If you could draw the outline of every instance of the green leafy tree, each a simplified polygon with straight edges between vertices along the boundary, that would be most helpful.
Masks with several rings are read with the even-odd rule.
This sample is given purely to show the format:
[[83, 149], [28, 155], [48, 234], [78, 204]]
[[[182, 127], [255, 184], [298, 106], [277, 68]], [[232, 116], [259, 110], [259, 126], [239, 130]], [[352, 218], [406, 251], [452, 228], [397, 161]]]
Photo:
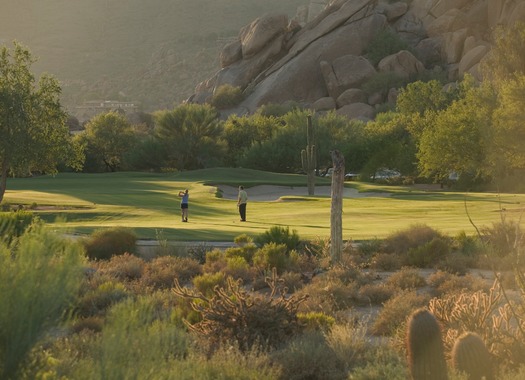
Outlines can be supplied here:
[[237, 166], [239, 161], [244, 154], [249, 149], [255, 144], [259, 144], [270, 139], [278, 127], [282, 126], [281, 119], [273, 116], [264, 116], [260, 114], [256, 114], [249, 116], [242, 116], [232, 115], [225, 121], [224, 126], [223, 136], [226, 141], [228, 147], [226, 157], [226, 164], [233, 166]]
[[492, 102], [490, 89], [473, 87], [468, 92], [465, 97], [452, 103], [448, 108], [437, 113], [431, 125], [423, 131], [419, 144], [418, 151], [419, 166], [423, 175], [433, 176], [440, 181], [444, 180], [452, 172], [456, 172], [462, 175], [468, 175], [474, 179], [489, 174], [490, 170], [486, 162], [487, 144], [489, 144], [493, 107], [489, 106]]
[[136, 143], [136, 137], [132, 127], [123, 115], [117, 112], [107, 112], [109, 113], [99, 114], [89, 121], [85, 128], [85, 133], [79, 137], [79, 138], [85, 146], [88, 159], [88, 166], [93, 170], [102, 165], [106, 171], [114, 172], [120, 169], [123, 163], [125, 155], [132, 150]]
[[432, 80], [428, 82], [419, 81], [408, 84], [405, 88], [401, 89], [396, 102], [397, 111], [404, 114], [411, 114], [415, 113], [421, 115], [428, 111], [438, 111], [445, 108], [453, 101], [458, 91], [452, 88], [448, 90], [444, 90], [442, 84], [436, 80]]
[[517, 22], [512, 25], [502, 26], [498, 26], [494, 31], [492, 35], [493, 44], [490, 52], [480, 65], [484, 78], [495, 83], [521, 75], [525, 74], [525, 23], [521, 22]]
[[415, 174], [415, 163], [416, 146], [415, 141], [407, 128], [406, 117], [398, 113], [390, 112], [388, 113], [379, 114], [373, 122], [369, 122], [365, 127], [365, 137], [364, 139], [366, 163], [363, 168], [362, 173], [366, 176], [373, 175], [378, 169], [383, 168], [395, 169], [406, 175]]
[[83, 159], [83, 155], [80, 147], [73, 145], [66, 122], [68, 117], [61, 107], [59, 99], [61, 89], [57, 80], [48, 75], [43, 75], [37, 83], [31, 71], [31, 66], [34, 60], [29, 50], [21, 45], [15, 42], [12, 51], [5, 46], [0, 49], [0, 202], [3, 198], [7, 185], [7, 178], [9, 174], [29, 174], [34, 171], [53, 173], [57, 172], [57, 165], [64, 162], [77, 169], [81, 167]]
[[226, 145], [222, 137], [223, 128], [218, 116], [216, 109], [209, 105], [189, 104], [183, 104], [170, 111], [160, 111], [155, 114], [156, 123], [155, 134], [165, 145], [168, 162], [175, 168], [182, 170], [188, 170], [216, 166], [222, 162]]

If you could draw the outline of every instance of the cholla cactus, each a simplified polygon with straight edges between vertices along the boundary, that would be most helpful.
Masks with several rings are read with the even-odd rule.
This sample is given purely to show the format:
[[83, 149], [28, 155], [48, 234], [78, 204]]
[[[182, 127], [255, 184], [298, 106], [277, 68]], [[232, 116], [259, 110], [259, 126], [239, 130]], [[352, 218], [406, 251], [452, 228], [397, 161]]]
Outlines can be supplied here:
[[440, 327], [437, 320], [427, 309], [422, 308], [413, 312], [409, 318], [407, 326], [407, 334], [406, 343], [408, 354], [408, 360], [411, 376], [413, 380], [447, 380], [448, 376]]
[[307, 116], [307, 147], [301, 151], [301, 157], [302, 167], [303, 171], [307, 174], [307, 178], [308, 194], [313, 196], [315, 192], [315, 180], [316, 158], [316, 148], [314, 142], [314, 137], [311, 116]]
[[462, 372], [466, 374], [468, 380], [494, 380], [494, 373], [491, 354], [489, 352], [482, 339], [478, 334], [471, 332], [467, 332], [460, 336], [456, 341], [452, 350], [452, 363], [454, 367], [458, 372]]

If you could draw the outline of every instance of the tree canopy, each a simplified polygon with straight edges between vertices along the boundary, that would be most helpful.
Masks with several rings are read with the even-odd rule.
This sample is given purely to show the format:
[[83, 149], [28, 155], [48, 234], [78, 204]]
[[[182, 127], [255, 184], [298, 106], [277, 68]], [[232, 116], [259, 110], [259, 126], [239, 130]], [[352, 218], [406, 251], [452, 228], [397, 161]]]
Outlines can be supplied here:
[[7, 186], [7, 178], [10, 174], [29, 175], [34, 171], [53, 173], [57, 172], [57, 165], [64, 162], [76, 168], [80, 168], [83, 157], [79, 148], [73, 145], [66, 122], [68, 117], [61, 106], [59, 99], [61, 89], [57, 80], [48, 75], [43, 75], [37, 82], [31, 71], [31, 66], [35, 61], [28, 49], [15, 42], [12, 51], [5, 46], [0, 48], [0, 201], [2, 200]]

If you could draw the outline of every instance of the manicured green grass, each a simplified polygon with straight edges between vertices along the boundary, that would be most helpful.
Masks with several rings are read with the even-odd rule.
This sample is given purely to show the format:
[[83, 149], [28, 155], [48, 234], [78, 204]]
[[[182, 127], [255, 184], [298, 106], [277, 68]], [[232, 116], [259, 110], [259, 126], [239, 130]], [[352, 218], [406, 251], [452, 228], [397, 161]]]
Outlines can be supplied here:
[[[87, 234], [97, 229], [113, 226], [132, 227], [141, 239], [155, 239], [160, 235], [168, 240], [191, 241], [232, 241], [235, 236], [243, 233], [254, 235], [264, 232], [274, 225], [287, 226], [296, 230], [302, 238], [330, 237], [330, 197], [285, 197], [279, 202], [248, 202], [248, 222], [240, 223], [235, 200], [217, 198], [217, 185], [242, 185], [249, 187], [262, 184], [296, 186], [305, 186], [306, 176], [270, 173], [245, 169], [216, 168], [175, 174], [141, 173], [121, 173], [85, 174], [63, 173], [56, 176], [44, 176], [31, 178], [9, 179], [5, 201], [14, 204], [39, 204], [38, 214], [60, 232]], [[393, 232], [406, 228], [415, 223], [423, 223], [451, 235], [463, 231], [474, 235], [475, 230], [468, 220], [466, 209], [478, 227], [489, 226], [501, 220], [503, 207], [508, 219], [518, 219], [525, 196], [516, 194], [429, 192], [417, 191], [409, 188], [380, 186], [353, 182], [345, 184], [365, 191], [378, 193], [373, 197], [344, 199], [343, 238], [358, 240], [384, 237]], [[189, 223], [181, 223], [178, 191], [186, 188], [190, 189], [190, 204]], [[319, 178], [317, 184], [330, 184], [330, 179]]]

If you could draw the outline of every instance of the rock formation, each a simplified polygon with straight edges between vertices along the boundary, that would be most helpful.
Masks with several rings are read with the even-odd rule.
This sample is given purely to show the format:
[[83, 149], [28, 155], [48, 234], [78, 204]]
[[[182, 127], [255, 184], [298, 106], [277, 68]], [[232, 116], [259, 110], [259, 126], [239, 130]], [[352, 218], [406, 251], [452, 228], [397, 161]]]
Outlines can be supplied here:
[[[395, 98], [397, 88], [385, 88], [378, 92], [368, 93], [365, 84], [377, 75], [390, 74], [408, 81], [427, 71], [443, 72], [451, 83], [468, 73], [480, 81], [479, 64], [490, 51], [490, 36], [492, 28], [525, 19], [525, 0], [418, 0], [393, 2], [385, 0], [313, 0], [309, 6], [299, 9], [296, 17], [290, 20], [283, 14], [264, 15], [242, 28], [237, 40], [226, 45], [220, 54], [221, 69], [211, 78], [199, 84], [190, 101], [200, 103], [207, 102], [219, 86], [226, 84], [240, 87], [246, 96], [235, 112], [252, 113], [263, 104], [295, 101], [318, 111], [336, 109], [338, 113], [362, 120], [373, 119], [376, 107]], [[367, 56], [367, 47], [383, 30], [389, 30], [409, 47], [383, 58], [375, 65]]]

